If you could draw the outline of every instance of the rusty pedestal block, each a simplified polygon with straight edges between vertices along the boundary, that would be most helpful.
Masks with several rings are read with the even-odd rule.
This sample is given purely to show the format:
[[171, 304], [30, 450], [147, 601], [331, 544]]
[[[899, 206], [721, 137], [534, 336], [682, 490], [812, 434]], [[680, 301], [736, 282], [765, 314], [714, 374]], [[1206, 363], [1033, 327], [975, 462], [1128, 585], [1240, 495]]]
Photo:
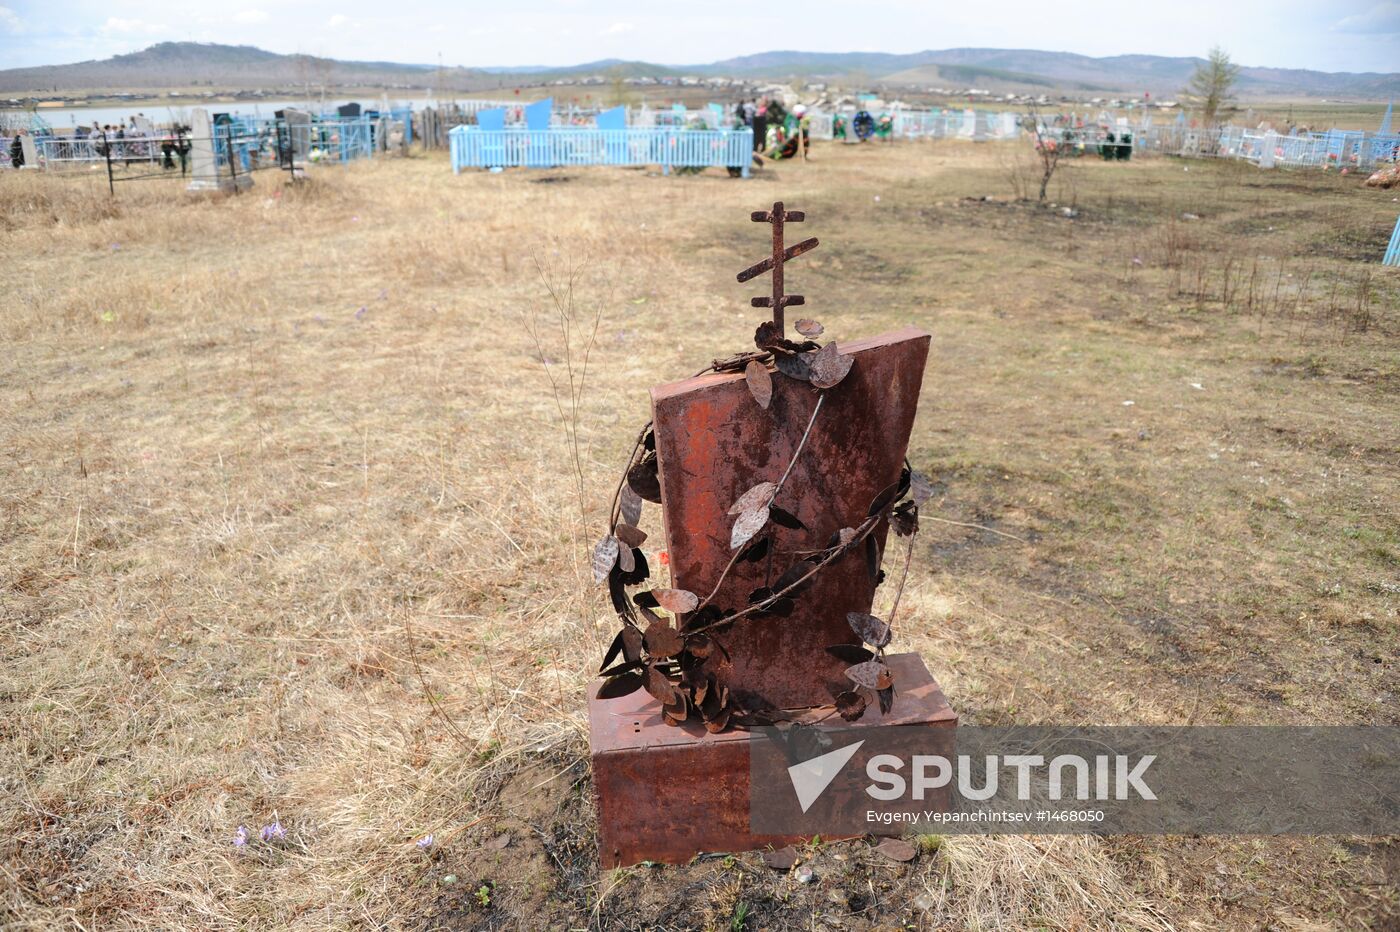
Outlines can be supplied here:
[[[740, 372], [700, 376], [652, 389], [654, 429], [673, 586], [698, 593], [709, 593], [731, 559], [729, 506], [760, 481], [777, 481], [800, 443], [819, 395], [808, 383], [776, 375], [768, 411], [759, 410]], [[776, 504], [798, 517], [806, 530], [778, 530], [778, 548], [787, 553], [824, 547], [833, 533], [861, 522], [872, 499], [900, 476], [917, 407], [930, 337], [918, 328], [909, 327], [879, 336], [841, 343], [838, 349], [855, 360], [841, 386], [828, 393], [810, 436]], [[741, 623], [720, 637], [734, 664], [729, 686], [740, 705], [750, 710], [807, 708], [832, 702], [831, 684], [844, 684], [843, 669], [825, 650], [832, 645], [857, 642], [846, 613], [870, 611], [875, 586], [858, 554], [852, 555], [815, 579], [797, 616]], [[742, 609], [752, 591], [765, 585], [769, 564], [736, 563], [713, 599], [716, 605]], [[887, 528], [883, 523], [874, 536], [883, 550]]]
[[[600, 866], [605, 869], [649, 861], [684, 864], [701, 852], [731, 852], [803, 842], [806, 837], [754, 835], [749, 826], [750, 735], [740, 729], [709, 735], [694, 720], [681, 727], [664, 725], [658, 704], [643, 690], [610, 701], [595, 698], [601, 679], [590, 689], [589, 714], [592, 767], [598, 813]], [[886, 657], [900, 690], [893, 712], [883, 717], [874, 708], [851, 728], [917, 725], [950, 729], [956, 726], [957, 716], [917, 654], [903, 654]], [[803, 619], [795, 616], [785, 622], [800, 625]]]

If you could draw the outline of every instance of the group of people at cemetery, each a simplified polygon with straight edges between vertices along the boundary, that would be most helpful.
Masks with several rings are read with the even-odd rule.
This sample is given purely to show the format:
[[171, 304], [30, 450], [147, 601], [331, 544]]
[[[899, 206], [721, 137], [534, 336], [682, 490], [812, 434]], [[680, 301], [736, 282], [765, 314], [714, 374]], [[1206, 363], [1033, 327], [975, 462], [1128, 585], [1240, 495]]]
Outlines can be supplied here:
[[754, 152], [775, 159], [791, 159], [800, 154], [806, 159], [809, 150], [811, 121], [805, 106], [800, 103], [788, 111], [781, 100], [753, 98], [736, 103], [734, 113], [734, 127], [749, 127], [753, 129]]

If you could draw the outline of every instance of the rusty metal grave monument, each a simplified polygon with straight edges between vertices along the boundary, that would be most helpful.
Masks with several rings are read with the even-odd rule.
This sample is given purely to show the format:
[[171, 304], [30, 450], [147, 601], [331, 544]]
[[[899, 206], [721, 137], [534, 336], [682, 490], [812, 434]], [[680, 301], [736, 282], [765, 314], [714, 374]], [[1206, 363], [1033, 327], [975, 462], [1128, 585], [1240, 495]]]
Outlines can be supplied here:
[[[784, 291], [784, 263], [818, 246], [815, 237], [785, 248], [784, 225], [805, 220], [779, 203], [751, 217], [772, 227], [772, 254], [737, 276], [741, 283], [771, 271], [772, 295], [752, 299], [753, 306], [772, 309], [755, 333], [756, 350], [716, 361], [701, 374], [651, 389], [652, 421], [641, 431], [612, 504], [608, 533], [593, 550], [594, 579], [607, 585], [621, 624], [589, 697], [590, 742], [599, 824], [600, 865], [606, 868], [648, 861], [684, 863], [700, 852], [780, 847], [803, 839], [753, 834], [749, 821], [749, 726], [791, 723], [796, 727], [838, 717], [857, 727], [893, 724], [954, 728], [957, 718], [918, 655], [887, 653], [918, 526], [918, 509], [932, 495], [930, 484], [905, 459], [931, 337], [913, 327], [841, 344], [817, 342], [824, 328], [813, 320], [796, 321], [797, 341], [786, 338], [784, 309], [806, 303]], [[661, 505], [672, 580], [650, 584], [639, 521], [645, 501]], [[870, 615], [888, 544], [896, 544], [891, 609], [884, 619]]]

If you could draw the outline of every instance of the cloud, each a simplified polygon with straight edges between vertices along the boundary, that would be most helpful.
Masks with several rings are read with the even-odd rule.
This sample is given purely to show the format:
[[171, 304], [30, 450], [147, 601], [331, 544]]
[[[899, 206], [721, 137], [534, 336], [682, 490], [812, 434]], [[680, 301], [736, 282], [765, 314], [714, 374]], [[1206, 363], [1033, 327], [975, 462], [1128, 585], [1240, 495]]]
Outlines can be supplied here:
[[234, 15], [234, 21], [241, 24], [258, 24], [267, 22], [270, 18], [269, 14], [263, 10], [255, 9], [243, 10]]
[[116, 17], [109, 17], [99, 29], [103, 34], [144, 35], [152, 35], [168, 31], [169, 27], [164, 24], [149, 23], [139, 19], [127, 19]]
[[1373, 6], [1365, 12], [1348, 16], [1336, 22], [1332, 27], [1332, 31], [1370, 35], [1389, 35], [1400, 34], [1400, 2], [1384, 2]]
[[15, 11], [8, 7], [0, 6], [0, 30], [11, 33], [19, 33], [23, 31], [24, 23]]
[[609, 35], [621, 35], [633, 31], [635, 28], [634, 24], [625, 22], [615, 22], [600, 32], [600, 35], [608, 36]]
[[349, 23], [349, 18], [342, 14], [334, 14], [327, 20], [327, 25], [332, 28], [339, 28]]

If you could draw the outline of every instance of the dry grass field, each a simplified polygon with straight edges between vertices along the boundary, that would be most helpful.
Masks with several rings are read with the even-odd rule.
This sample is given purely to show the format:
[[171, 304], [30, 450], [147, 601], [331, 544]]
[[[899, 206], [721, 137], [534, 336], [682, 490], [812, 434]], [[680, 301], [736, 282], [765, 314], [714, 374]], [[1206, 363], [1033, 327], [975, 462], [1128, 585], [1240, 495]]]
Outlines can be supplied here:
[[[912, 864], [881, 860], [864, 841], [812, 845], [816, 882], [805, 886], [750, 854], [599, 874], [594, 853], [583, 693], [614, 623], [585, 566], [620, 465], [648, 411], [646, 389], [747, 345], [758, 315], [733, 275], [767, 248], [747, 213], [780, 198], [805, 211], [823, 246], [795, 264], [788, 281], [837, 340], [916, 322], [934, 337], [910, 458], [939, 484], [916, 555], [900, 646], [921, 652], [967, 723], [1400, 723], [1400, 272], [1377, 265], [1400, 205], [1349, 177], [1174, 160], [1066, 163], [1052, 186], [1053, 209], [1013, 201], [1028, 167], [1021, 147], [946, 143], [816, 147], [811, 164], [778, 166], [749, 181], [607, 169], [452, 175], [441, 155], [320, 169], [294, 190], [270, 172], [242, 197], [193, 199], [174, 183], [131, 181], [112, 199], [94, 178], [0, 177], [0, 925], [8, 929], [938, 928], [1021, 929], [1393, 928], [1400, 919], [1400, 844], [1385, 838], [930, 837]], [[573, 298], [561, 317], [546, 285]]]

